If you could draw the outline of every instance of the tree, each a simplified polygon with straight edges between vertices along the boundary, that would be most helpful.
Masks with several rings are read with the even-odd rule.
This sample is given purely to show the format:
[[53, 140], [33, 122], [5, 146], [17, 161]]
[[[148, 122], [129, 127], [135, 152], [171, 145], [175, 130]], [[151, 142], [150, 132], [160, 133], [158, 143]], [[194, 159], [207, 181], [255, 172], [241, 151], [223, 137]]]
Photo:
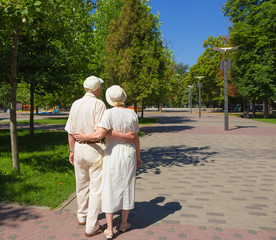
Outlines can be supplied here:
[[110, 1], [102, 0], [97, 0], [95, 11], [91, 15], [93, 26], [93, 56], [91, 60], [91, 67], [92, 71], [96, 76], [103, 77], [104, 65], [104, 51], [107, 37], [109, 33], [109, 25], [112, 20], [116, 21], [121, 11], [122, 7], [124, 3], [124, 0], [108, 0]]
[[11, 146], [12, 150], [13, 166], [14, 171], [20, 173], [19, 161], [18, 152], [17, 133], [16, 118], [16, 90], [17, 68], [18, 40], [20, 32], [24, 27], [27, 22], [33, 22], [34, 18], [40, 10], [41, 1], [31, 0], [23, 0], [19, 2], [6, 0], [0, 0], [0, 11], [1, 19], [3, 26], [7, 27], [7, 31], [12, 31], [13, 39], [12, 44], [11, 67], [11, 72], [10, 76], [11, 82], [11, 97], [10, 120]]
[[230, 42], [234, 45], [239, 46], [239, 49], [233, 52], [232, 57], [233, 61], [231, 75], [233, 80], [241, 94], [248, 99], [254, 101], [264, 101], [264, 117], [268, 118], [268, 104], [269, 100], [275, 100], [276, 96], [276, 67], [275, 63], [276, 59], [276, 22], [271, 20], [276, 18], [276, 5], [274, 0], [240, 1], [228, 0], [223, 9], [224, 14], [229, 17], [233, 24], [230, 28]]
[[[89, 1], [81, 2], [77, 0], [71, 1], [66, 1], [58, 1], [45, 3], [39, 19], [37, 19], [26, 28], [21, 34], [20, 45], [19, 71], [22, 80], [28, 84], [30, 91], [30, 98], [29, 102], [31, 106], [30, 113], [30, 136], [34, 138], [34, 98], [35, 94], [46, 95], [52, 94], [57, 95], [61, 92], [65, 85], [70, 87], [71, 92], [74, 84], [80, 77], [87, 76], [90, 70], [88, 65], [91, 61], [93, 36], [92, 35], [92, 26], [90, 12], [93, 6]], [[47, 9], [51, 9], [50, 13]]]
[[202, 94], [202, 98], [206, 104], [211, 105], [220, 105], [224, 97], [223, 94], [223, 77], [222, 70], [219, 69], [220, 61], [223, 57], [221, 53], [213, 51], [213, 47], [222, 47], [227, 46], [227, 39], [222, 36], [216, 38], [209, 36], [207, 40], [204, 40], [203, 45], [205, 49], [203, 54], [199, 57], [196, 64], [191, 67], [187, 78], [187, 85], [191, 85], [195, 86], [198, 81], [194, 76], [205, 76], [201, 81], [203, 83]]
[[110, 32], [107, 38], [105, 48], [105, 63], [104, 75], [108, 85], [117, 84], [122, 86], [125, 90], [128, 96], [128, 103], [134, 103], [135, 110], [137, 111], [137, 103], [142, 102], [152, 94], [153, 90], [158, 88], [159, 84], [160, 74], [159, 69], [164, 49], [160, 36], [159, 25], [159, 18], [150, 13], [150, 8], [147, 4], [147, 1], [133, 0], [125, 0], [124, 5], [117, 20], [112, 20], [110, 24]]
[[170, 84], [170, 89], [169, 98], [167, 104], [168, 106], [173, 107], [183, 107], [187, 102], [188, 101], [186, 88], [188, 84], [186, 84], [186, 78], [188, 74], [189, 67], [187, 64], [179, 63], [180, 64], [174, 63], [174, 69], [173, 67], [174, 74], [171, 79]]

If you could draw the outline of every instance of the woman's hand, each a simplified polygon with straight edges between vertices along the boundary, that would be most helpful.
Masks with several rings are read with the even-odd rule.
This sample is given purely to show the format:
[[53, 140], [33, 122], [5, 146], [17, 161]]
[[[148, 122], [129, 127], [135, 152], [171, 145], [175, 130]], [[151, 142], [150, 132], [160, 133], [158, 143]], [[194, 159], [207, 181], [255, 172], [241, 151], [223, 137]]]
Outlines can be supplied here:
[[80, 133], [76, 133], [75, 136], [76, 141], [79, 143], [85, 143], [87, 140], [87, 138], [85, 134]]

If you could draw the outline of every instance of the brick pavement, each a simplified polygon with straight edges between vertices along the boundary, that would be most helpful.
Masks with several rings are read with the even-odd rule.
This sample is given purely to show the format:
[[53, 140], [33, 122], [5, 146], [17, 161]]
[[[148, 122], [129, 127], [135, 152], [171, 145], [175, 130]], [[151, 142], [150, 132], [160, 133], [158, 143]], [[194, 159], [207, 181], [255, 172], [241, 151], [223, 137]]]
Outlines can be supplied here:
[[[136, 208], [130, 212], [129, 221], [134, 225], [130, 232], [122, 234], [115, 233], [115, 239], [145, 239], [172, 240], [176, 239], [205, 240], [245, 239], [250, 240], [276, 240], [276, 152], [275, 148], [276, 132], [276, 125], [230, 117], [230, 131], [225, 132], [223, 123], [224, 119], [222, 114], [203, 114], [200, 120], [196, 114], [190, 114], [186, 112], [168, 112], [160, 114], [152, 111], [144, 113], [146, 117], [161, 116], [159, 122], [152, 126], [144, 126], [142, 130], [147, 133], [141, 140], [141, 144], [143, 164], [137, 173], [136, 200]], [[86, 239], [83, 226], [76, 225], [76, 201], [74, 199], [60, 211], [34, 207], [21, 207], [11, 204], [0, 204], [0, 239], [46, 239], [67, 239]], [[100, 214], [100, 224], [105, 224], [104, 214]], [[115, 214], [115, 225], [119, 223], [119, 214]], [[104, 239], [103, 234], [90, 239]]]

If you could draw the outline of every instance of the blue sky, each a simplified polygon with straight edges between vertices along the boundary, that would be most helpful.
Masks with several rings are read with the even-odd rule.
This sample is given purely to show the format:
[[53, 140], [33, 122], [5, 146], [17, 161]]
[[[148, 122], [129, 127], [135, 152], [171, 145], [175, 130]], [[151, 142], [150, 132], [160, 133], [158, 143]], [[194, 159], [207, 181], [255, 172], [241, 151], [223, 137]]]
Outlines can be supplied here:
[[159, 11], [160, 14], [161, 30], [163, 36], [163, 40], [167, 43], [174, 52], [175, 60], [178, 63], [188, 64], [190, 67], [196, 63], [199, 56], [204, 52], [204, 48], [202, 47], [203, 41], [207, 39], [211, 35], [215, 37], [228, 35], [228, 27], [232, 25], [228, 20], [228, 18], [223, 15], [221, 8], [226, 2], [226, 0], [170, 0], [172, 1], [164, 0], [150, 0], [150, 5], [152, 8], [152, 13], [155, 14]]

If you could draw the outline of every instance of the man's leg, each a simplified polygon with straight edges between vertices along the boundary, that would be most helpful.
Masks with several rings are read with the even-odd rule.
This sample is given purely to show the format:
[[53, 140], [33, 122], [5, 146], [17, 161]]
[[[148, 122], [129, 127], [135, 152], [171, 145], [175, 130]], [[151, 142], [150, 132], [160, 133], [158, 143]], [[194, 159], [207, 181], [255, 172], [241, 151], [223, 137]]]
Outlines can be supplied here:
[[76, 184], [76, 194], [77, 198], [78, 210], [77, 215], [79, 223], [85, 223], [86, 221], [87, 214], [88, 210], [89, 187], [89, 173], [88, 168], [89, 168], [83, 160], [75, 154], [74, 166], [75, 170]]
[[99, 228], [98, 217], [100, 207], [101, 197], [101, 189], [102, 169], [102, 159], [101, 161], [102, 156], [100, 156], [100, 161], [99, 161], [92, 166], [89, 170], [90, 176], [90, 182], [89, 189], [90, 187], [89, 197], [89, 201], [88, 212], [86, 222], [86, 233], [89, 234], [93, 233], [95, 231]]

